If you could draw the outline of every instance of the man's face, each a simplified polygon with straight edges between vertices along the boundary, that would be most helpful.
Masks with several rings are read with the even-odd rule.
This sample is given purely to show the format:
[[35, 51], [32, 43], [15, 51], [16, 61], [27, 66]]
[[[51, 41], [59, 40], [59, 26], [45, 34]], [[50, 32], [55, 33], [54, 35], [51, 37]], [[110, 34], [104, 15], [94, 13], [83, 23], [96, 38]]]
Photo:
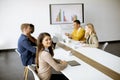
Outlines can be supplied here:
[[78, 29], [80, 25], [81, 24], [77, 24], [76, 22], [73, 23], [74, 29]]
[[25, 31], [27, 34], [31, 34], [31, 32], [32, 30], [30, 26], [28, 26], [25, 30]]

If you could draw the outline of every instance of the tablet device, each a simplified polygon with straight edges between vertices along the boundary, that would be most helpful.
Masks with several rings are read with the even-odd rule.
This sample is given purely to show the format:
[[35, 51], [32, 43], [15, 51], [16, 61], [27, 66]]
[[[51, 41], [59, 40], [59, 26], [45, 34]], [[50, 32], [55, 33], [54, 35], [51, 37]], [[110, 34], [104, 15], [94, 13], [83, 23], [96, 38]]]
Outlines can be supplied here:
[[70, 61], [68, 61], [68, 64], [71, 66], [77, 66], [81, 64], [74, 60]]

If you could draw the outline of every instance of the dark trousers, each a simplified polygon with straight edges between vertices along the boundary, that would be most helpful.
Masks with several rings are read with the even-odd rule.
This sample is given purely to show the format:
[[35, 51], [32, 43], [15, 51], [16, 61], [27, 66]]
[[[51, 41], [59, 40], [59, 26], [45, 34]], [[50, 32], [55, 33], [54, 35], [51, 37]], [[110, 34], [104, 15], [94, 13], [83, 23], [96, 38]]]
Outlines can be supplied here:
[[51, 79], [49, 80], [69, 80], [65, 75], [61, 74], [52, 74]]

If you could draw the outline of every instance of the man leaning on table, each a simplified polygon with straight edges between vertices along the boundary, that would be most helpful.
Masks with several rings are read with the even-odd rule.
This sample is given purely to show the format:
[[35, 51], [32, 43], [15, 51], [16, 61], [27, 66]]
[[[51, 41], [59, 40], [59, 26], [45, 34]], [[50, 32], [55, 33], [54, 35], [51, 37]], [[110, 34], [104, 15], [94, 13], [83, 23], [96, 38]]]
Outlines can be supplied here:
[[67, 36], [68, 36], [68, 38], [78, 41], [80, 41], [84, 40], [85, 31], [84, 28], [82, 28], [80, 24], [81, 24], [79, 20], [75, 20], [73, 23], [74, 28], [71, 34], [67, 33], [64, 34]]

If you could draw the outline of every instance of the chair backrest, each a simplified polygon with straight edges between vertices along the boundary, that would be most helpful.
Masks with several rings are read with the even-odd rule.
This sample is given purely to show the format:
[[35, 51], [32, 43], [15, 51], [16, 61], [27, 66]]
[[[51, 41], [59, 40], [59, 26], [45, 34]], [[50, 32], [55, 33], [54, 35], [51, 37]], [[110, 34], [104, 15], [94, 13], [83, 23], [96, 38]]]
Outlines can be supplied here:
[[53, 43], [57, 43], [58, 41], [58, 37], [54, 36], [52, 38]]
[[108, 42], [105, 42], [102, 47], [102, 50], [105, 50], [106, 46], [107, 48]]
[[14, 50], [18, 53], [19, 56], [21, 56], [21, 55], [17, 49]]
[[28, 69], [32, 72], [35, 80], [40, 80], [40, 78], [39, 78], [37, 73], [34, 71], [36, 69], [32, 68], [36, 66], [32, 66], [28, 65]]

